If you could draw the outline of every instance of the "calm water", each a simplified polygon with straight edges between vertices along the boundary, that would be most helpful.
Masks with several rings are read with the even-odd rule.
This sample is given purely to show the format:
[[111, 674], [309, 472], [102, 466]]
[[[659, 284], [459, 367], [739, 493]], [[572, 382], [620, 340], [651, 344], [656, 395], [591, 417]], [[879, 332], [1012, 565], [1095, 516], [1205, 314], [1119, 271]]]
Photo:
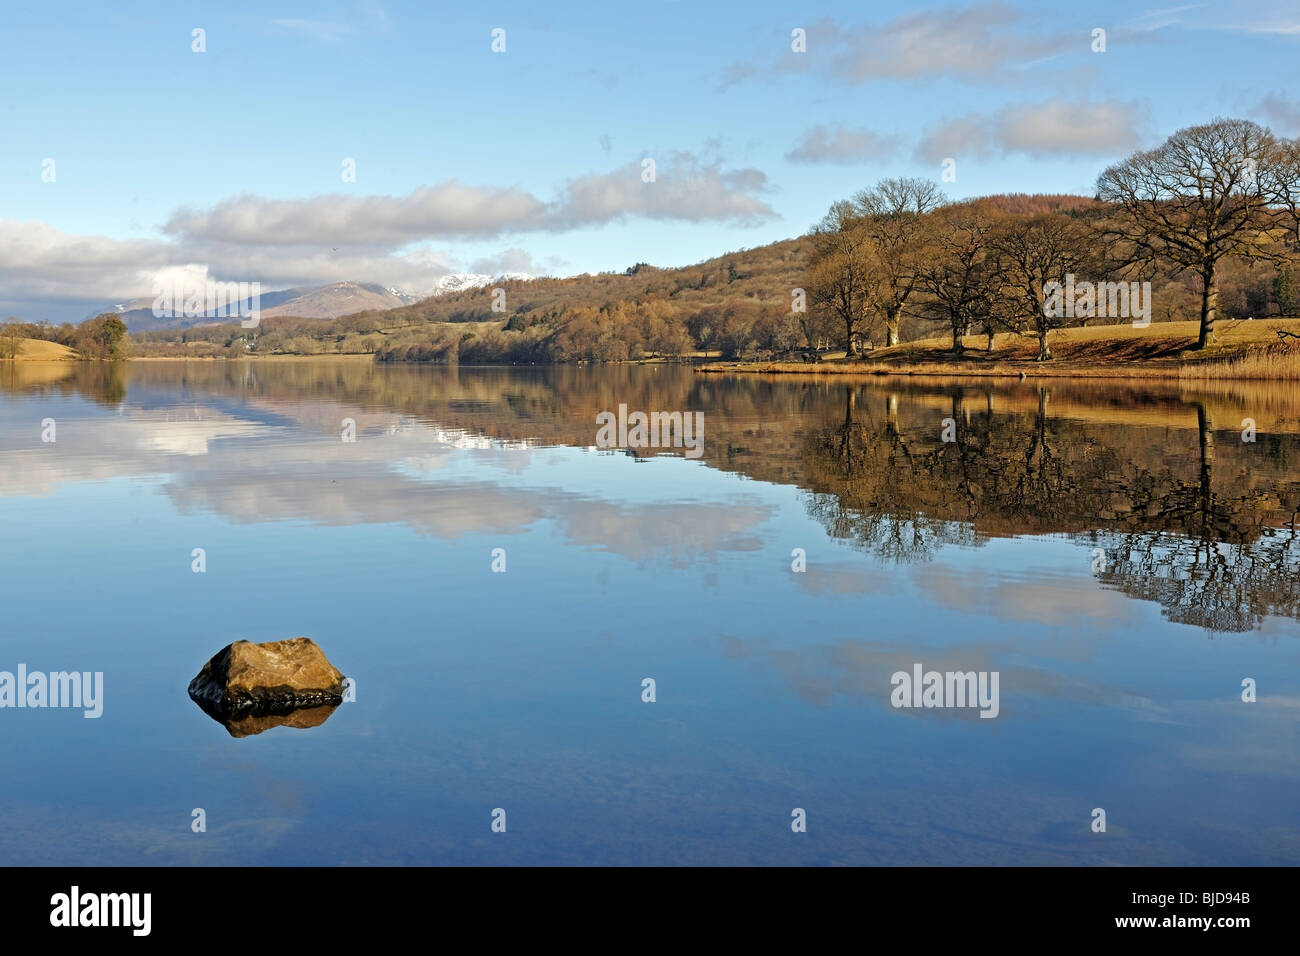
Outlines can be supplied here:
[[[305, 361], [276, 363], [137, 363], [127, 367], [0, 366], [0, 671], [103, 671], [103, 717], [93, 721], [76, 710], [0, 709], [0, 864], [362, 864], [377, 863], [1300, 864], [1300, 543], [1300, 396], [1272, 386], [1204, 392], [1062, 385], [938, 386], [707, 378], [676, 368], [449, 369]], [[234, 738], [190, 701], [185, 688], [207, 658], [234, 639], [266, 640], [312, 636], [357, 688], [322, 726]], [[624, 402], [633, 409], [704, 412], [704, 455], [697, 460], [596, 450], [595, 416]], [[1000, 713], [891, 707], [891, 675], [913, 667], [1000, 673]], [[490, 832], [493, 808], [507, 810], [507, 833]], [[807, 833], [791, 832], [792, 809], [807, 811]], [[1091, 832], [1093, 808], [1106, 809], [1107, 832]], [[1242, 679], [1256, 680], [1258, 701], [1242, 702]], [[192, 809], [206, 811], [207, 832], [191, 832]], [[657, 701], [641, 701], [644, 677], [656, 680]], [[505, 549], [506, 573], [492, 573], [494, 548]], [[193, 549], [206, 551], [206, 573], [192, 572]], [[55, 420], [56, 442], [41, 442], [43, 419]], [[1242, 441], [1243, 418], [1255, 420], [1257, 441]], [[807, 571], [792, 571], [794, 548], [806, 552]], [[358, 440], [340, 440], [350, 417]]]

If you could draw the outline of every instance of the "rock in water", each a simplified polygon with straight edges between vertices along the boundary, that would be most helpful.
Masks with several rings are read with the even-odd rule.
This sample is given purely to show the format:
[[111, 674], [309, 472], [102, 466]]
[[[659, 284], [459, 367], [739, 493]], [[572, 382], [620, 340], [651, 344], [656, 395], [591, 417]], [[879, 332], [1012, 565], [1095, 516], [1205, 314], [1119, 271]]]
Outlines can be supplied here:
[[305, 636], [261, 644], [238, 640], [224, 648], [208, 661], [189, 685], [188, 694], [208, 713], [224, 723], [227, 719], [290, 713], [296, 709], [341, 704], [345, 688], [343, 674], [330, 663], [316, 643]]

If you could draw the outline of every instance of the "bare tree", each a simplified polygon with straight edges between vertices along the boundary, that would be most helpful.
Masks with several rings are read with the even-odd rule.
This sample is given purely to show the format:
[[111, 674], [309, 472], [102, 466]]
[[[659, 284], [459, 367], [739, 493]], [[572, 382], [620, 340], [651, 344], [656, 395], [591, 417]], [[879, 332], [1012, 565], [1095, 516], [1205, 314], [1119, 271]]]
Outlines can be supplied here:
[[1201, 278], [1202, 292], [1197, 349], [1213, 344], [1218, 292], [1215, 272], [1225, 256], [1263, 257], [1267, 238], [1267, 209], [1277, 151], [1274, 136], [1266, 129], [1245, 120], [1220, 119], [1205, 125], [1182, 128], [1158, 148], [1138, 153], [1104, 171], [1097, 181], [1097, 198], [1118, 207], [1105, 228], [1106, 237], [1128, 248], [1128, 262], [1172, 262], [1179, 271], [1192, 270]]
[[991, 242], [996, 225], [995, 219], [975, 204], [964, 203], [944, 208], [934, 214], [934, 237], [924, 264], [918, 269], [918, 285], [925, 294], [921, 307], [924, 316], [935, 321], [946, 321], [951, 327], [953, 352], [957, 354], [963, 351], [962, 336], [971, 325], [983, 326], [992, 338], [994, 306], [1002, 281], [1001, 259]]
[[1039, 342], [1038, 362], [1052, 359], [1048, 338], [1051, 330], [1064, 324], [1061, 317], [1050, 314], [1047, 305], [1047, 284], [1065, 281], [1067, 274], [1076, 273], [1088, 261], [1090, 232], [1082, 222], [1062, 213], [1044, 213], [1031, 216], [1010, 218], [996, 233], [993, 244], [1001, 258], [1005, 288], [1015, 306], [1012, 314], [1017, 325], [1027, 323]]
[[1264, 180], [1268, 190], [1270, 202], [1279, 208], [1288, 232], [1288, 240], [1295, 248], [1300, 249], [1300, 138], [1278, 140], [1272, 160], [1264, 172]]
[[7, 322], [0, 326], [0, 358], [7, 359], [15, 359], [21, 350], [23, 339], [23, 330], [16, 322]]
[[928, 214], [941, 207], [946, 201], [945, 195], [932, 181], [918, 178], [895, 178], [884, 180], [854, 197], [854, 209], [863, 219], [866, 230], [875, 249], [877, 273], [872, 303], [884, 319], [887, 345], [897, 345], [899, 341], [899, 321], [905, 305], [918, 284], [921, 265], [924, 259], [930, 221]]
[[813, 307], [826, 317], [832, 317], [844, 329], [846, 354], [852, 357], [858, 354], [856, 341], [865, 324], [872, 299], [876, 264], [873, 246], [862, 220], [850, 203], [841, 201], [834, 204], [824, 218], [814, 228], [810, 236], [813, 246], [808, 277], [809, 296]]

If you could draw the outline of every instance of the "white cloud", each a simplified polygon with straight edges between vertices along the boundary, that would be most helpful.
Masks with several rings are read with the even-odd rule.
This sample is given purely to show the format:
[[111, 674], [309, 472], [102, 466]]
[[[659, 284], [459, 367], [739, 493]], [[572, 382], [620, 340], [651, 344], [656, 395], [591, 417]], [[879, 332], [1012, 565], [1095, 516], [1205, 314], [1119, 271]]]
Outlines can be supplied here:
[[[0, 308], [26, 315], [34, 308], [45, 318], [49, 302], [103, 303], [150, 295], [157, 276], [178, 266], [204, 270], [214, 281], [261, 281], [264, 290], [359, 279], [419, 292], [430, 291], [440, 276], [465, 270], [455, 255], [429, 245], [430, 240], [490, 240], [499, 236], [532, 232], [559, 233], [635, 218], [689, 222], [758, 223], [775, 215], [760, 197], [768, 188], [765, 174], [753, 168], [733, 169], [680, 150], [660, 156], [654, 182], [643, 182], [640, 159], [608, 172], [581, 175], [565, 183], [548, 203], [521, 189], [471, 186], [455, 181], [422, 187], [404, 196], [335, 195], [286, 200], [247, 195], [235, 196], [207, 209], [178, 208], [163, 226], [164, 238], [123, 240], [65, 233], [43, 222], [0, 221]], [[492, 260], [492, 271], [545, 272], [525, 250], [512, 246]]]
[[882, 27], [857, 31], [849, 36], [847, 47], [838, 57], [837, 70], [844, 78], [857, 83], [873, 77], [912, 77], [938, 73], [990, 75], [1011, 62], [1042, 56], [1045, 37], [1040, 32], [1016, 30], [1023, 14], [1003, 3], [985, 3], [962, 9], [935, 10], [903, 14]]
[[470, 264], [468, 271], [472, 273], [498, 275], [505, 273], [523, 273], [531, 275], [544, 274], [551, 270], [537, 262], [530, 253], [521, 248], [513, 247], [492, 256], [479, 259]]
[[377, 243], [399, 243], [422, 238], [477, 238], [494, 236], [507, 229], [528, 231], [542, 226], [546, 205], [522, 190], [472, 187], [453, 180], [435, 186], [418, 188], [405, 196], [354, 196], [339, 194], [284, 201], [248, 195], [228, 199], [205, 211], [184, 208], [175, 212], [163, 228], [166, 233], [180, 237], [265, 245], [309, 244], [326, 239], [332, 244], [363, 245]]
[[880, 78], [912, 78], [942, 76], [1007, 81], [1017, 68], [1074, 49], [1081, 53], [1088, 52], [1087, 33], [1044, 30], [1044, 17], [1031, 17], [1005, 2], [988, 2], [965, 6], [905, 13], [885, 23], [850, 27], [827, 18], [809, 26], [806, 54], [788, 54], [788, 36], [782, 40], [781, 55], [762, 58], [769, 64], [765, 69], [753, 62], [731, 64], [723, 70], [722, 90], [765, 73], [786, 73], [825, 65], [831, 74], [846, 83], [857, 84]]
[[653, 182], [643, 182], [643, 163], [640, 159], [608, 173], [583, 176], [570, 180], [548, 217], [548, 228], [557, 230], [622, 220], [633, 216], [651, 219], [696, 222], [710, 221], [755, 224], [773, 217], [775, 212], [757, 196], [767, 190], [767, 176], [757, 169], [724, 170], [719, 161], [708, 162], [689, 152], [677, 151], [655, 159], [655, 178]]
[[972, 114], [943, 122], [927, 131], [916, 147], [916, 159], [926, 162], [938, 162], [947, 157], [974, 156], [984, 158], [993, 155], [1015, 152], [1038, 156], [1113, 155], [1137, 147], [1143, 138], [1144, 112], [1137, 104], [1109, 101], [1090, 103], [1053, 99], [1042, 103], [1009, 106], [994, 114]]
[[[321, 284], [357, 278], [421, 292], [429, 290], [441, 275], [462, 270], [462, 264], [446, 253], [423, 244], [396, 250], [381, 248], [333, 248], [326, 246], [275, 246], [185, 241], [124, 240], [64, 233], [44, 223], [0, 220], [0, 308], [24, 317], [48, 317], [49, 304], [61, 301], [85, 304], [87, 309], [151, 294], [154, 284], [181, 273], [197, 273], [218, 281], [259, 281], [265, 290], [291, 286]], [[79, 317], [79, 305], [63, 313], [65, 318]]]
[[919, 141], [915, 151], [916, 160], [936, 164], [947, 158], [959, 156], [985, 158], [993, 153], [990, 118], [978, 115], [969, 115], [945, 121], [929, 129]]
[[853, 164], [870, 162], [891, 158], [898, 152], [898, 138], [866, 129], [850, 129], [818, 125], [808, 130], [797, 145], [785, 157], [792, 162]]
[[554, 202], [546, 203], [522, 189], [469, 186], [455, 181], [419, 188], [404, 196], [354, 196], [339, 194], [284, 201], [243, 194], [206, 210], [180, 209], [165, 223], [164, 232], [184, 239], [267, 245], [292, 245], [328, 242], [333, 246], [383, 244], [393, 245], [419, 239], [484, 239], [507, 233], [542, 231], [558, 232], [635, 217], [688, 221], [756, 222], [772, 217], [772, 209], [756, 196], [766, 189], [766, 175], [756, 169], [723, 170], [720, 161], [707, 162], [691, 152], [675, 151], [658, 160], [654, 182], [644, 182], [639, 159], [607, 173], [581, 175], [567, 182]]
[[1112, 101], [1091, 104], [1052, 100], [1041, 104], [1008, 107], [998, 115], [997, 134], [1003, 150], [1040, 154], [1062, 153], [1071, 155], [1094, 154], [1108, 154], [1133, 148], [1140, 142], [1140, 110], [1133, 105]]

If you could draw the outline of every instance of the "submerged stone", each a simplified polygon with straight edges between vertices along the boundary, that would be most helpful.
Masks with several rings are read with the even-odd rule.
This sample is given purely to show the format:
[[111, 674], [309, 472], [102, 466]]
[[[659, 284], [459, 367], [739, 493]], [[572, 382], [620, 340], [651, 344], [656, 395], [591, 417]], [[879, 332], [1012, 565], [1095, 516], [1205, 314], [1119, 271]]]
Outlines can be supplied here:
[[[307, 727], [323, 723], [336, 705], [342, 702], [345, 690], [343, 674], [330, 663], [316, 643], [305, 637], [261, 644], [239, 641], [230, 644], [211, 658], [189, 684], [189, 696], [211, 716], [226, 725], [233, 736], [243, 736], [281, 725]], [[304, 707], [321, 711], [292, 720], [252, 720], [248, 718], [284, 717]]]

